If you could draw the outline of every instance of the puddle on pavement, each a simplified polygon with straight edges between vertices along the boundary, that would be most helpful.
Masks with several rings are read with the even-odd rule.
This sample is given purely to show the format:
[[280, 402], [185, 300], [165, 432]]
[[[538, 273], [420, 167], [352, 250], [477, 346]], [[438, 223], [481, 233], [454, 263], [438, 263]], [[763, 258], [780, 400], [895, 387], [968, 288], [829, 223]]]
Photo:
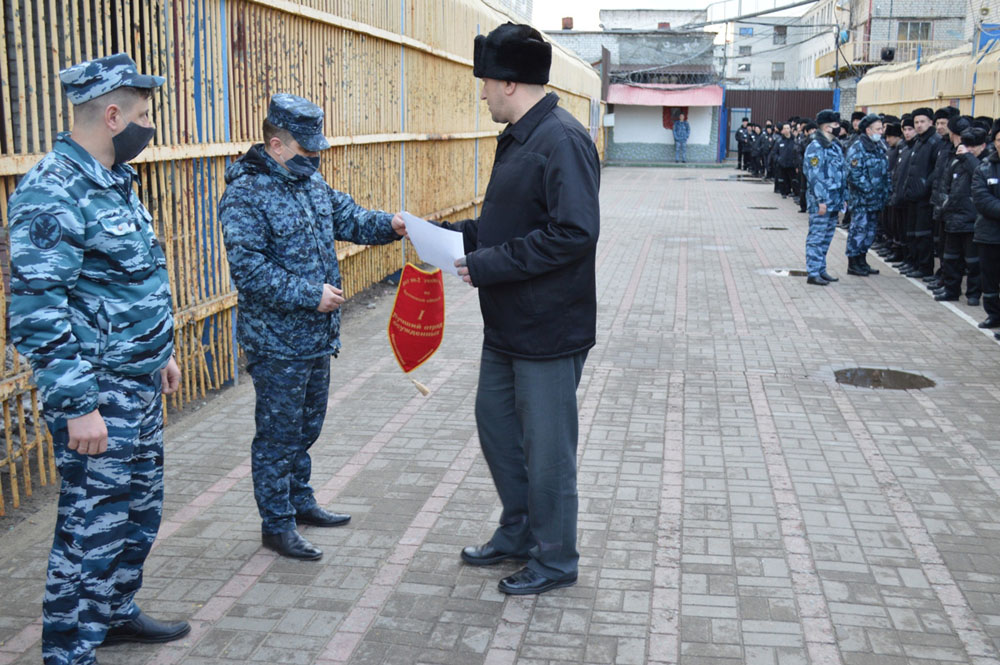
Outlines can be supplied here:
[[779, 208], [772, 206], [747, 206], [748, 209], [755, 210], [776, 210]]
[[894, 390], [918, 390], [933, 387], [937, 384], [932, 380], [924, 376], [899, 370], [866, 368], [849, 368], [834, 371], [834, 375], [837, 383], [866, 388]]
[[763, 226], [758, 228], [761, 230], [777, 231], [781, 231], [788, 230], [788, 227], [772, 226]]
[[759, 269], [755, 271], [758, 274], [786, 277], [804, 277], [808, 275], [807, 271], [798, 269], [765, 268], [763, 269]]

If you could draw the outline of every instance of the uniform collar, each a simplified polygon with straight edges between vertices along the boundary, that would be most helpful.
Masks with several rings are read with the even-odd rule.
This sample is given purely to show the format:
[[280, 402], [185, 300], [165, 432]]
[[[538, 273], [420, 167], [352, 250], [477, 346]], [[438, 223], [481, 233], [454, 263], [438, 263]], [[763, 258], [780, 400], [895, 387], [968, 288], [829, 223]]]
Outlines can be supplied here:
[[544, 116], [558, 104], [559, 98], [555, 92], [549, 92], [543, 98], [528, 110], [516, 123], [509, 125], [501, 134], [499, 138], [509, 136], [523, 144], [541, 121]]
[[108, 169], [83, 147], [72, 139], [69, 132], [60, 132], [57, 136], [54, 146], [53, 151], [75, 164], [91, 181], [102, 188], [108, 189], [112, 187], [131, 186], [132, 181], [137, 175], [135, 170], [127, 164], [120, 164]]

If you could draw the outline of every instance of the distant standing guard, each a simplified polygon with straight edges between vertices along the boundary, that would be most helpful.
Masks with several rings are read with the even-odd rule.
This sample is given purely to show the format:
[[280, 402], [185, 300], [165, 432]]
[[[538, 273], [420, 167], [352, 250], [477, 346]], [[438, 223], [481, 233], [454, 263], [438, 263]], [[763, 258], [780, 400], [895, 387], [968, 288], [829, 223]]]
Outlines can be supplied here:
[[879, 213], [887, 203], [891, 188], [888, 169], [889, 165], [885, 147], [882, 140], [883, 124], [878, 115], [868, 114], [857, 122], [857, 135], [848, 150], [848, 204], [851, 211], [851, 218], [846, 248], [848, 260], [848, 274], [856, 276], [876, 275], [880, 272], [867, 263], [867, 254], [875, 239]]
[[836, 228], [838, 216], [844, 205], [846, 197], [846, 174], [844, 154], [839, 144], [835, 142], [833, 134], [839, 126], [839, 114], [832, 110], [823, 110], [817, 115], [816, 122], [818, 128], [805, 151], [803, 169], [807, 184], [807, 208], [809, 216], [809, 227], [806, 242], [807, 283], [824, 286], [839, 279], [827, 273], [826, 256]]
[[227, 186], [218, 206], [232, 276], [238, 291], [237, 338], [245, 351], [256, 394], [255, 433], [251, 447], [254, 494], [262, 521], [262, 545], [285, 557], [309, 560], [320, 559], [322, 552], [298, 533], [297, 525], [332, 527], [348, 523], [350, 515], [328, 512], [316, 503], [311, 485], [310, 448], [320, 435], [327, 407], [331, 358], [340, 351], [340, 307], [344, 300], [335, 239], [370, 245], [391, 243], [406, 234], [402, 215], [364, 209], [348, 195], [329, 186], [318, 171], [321, 152], [330, 146], [323, 133], [324, 110], [302, 97], [283, 93], [272, 96], [263, 126], [263, 143], [257, 144], [226, 169]]
[[482, 80], [482, 93], [494, 121], [508, 124], [498, 139], [493, 168], [479, 219], [447, 225], [463, 233], [466, 256], [455, 262], [463, 279], [478, 289], [485, 330], [476, 405], [476, 418], [481, 446], [502, 504], [500, 523], [486, 545], [465, 547], [460, 556], [470, 565], [491, 565], [507, 560], [527, 561], [526, 567], [499, 582], [499, 591], [509, 594], [535, 594], [575, 584], [578, 576], [576, 459], [578, 432], [576, 392], [588, 352], [596, 340], [596, 246], [598, 241], [600, 164], [597, 150], [585, 127], [559, 105], [557, 94], [544, 92], [551, 63], [551, 47], [533, 27], [508, 23], [474, 40], [474, 75]]
[[690, 126], [684, 113], [680, 113], [677, 120], [673, 126], [673, 134], [675, 145], [675, 162], [681, 162], [686, 163], [686, 145], [690, 137]]
[[62, 484], [43, 604], [42, 658], [45, 665], [95, 665], [96, 647], [123, 642], [166, 642], [183, 637], [191, 629], [186, 622], [162, 623], [143, 614], [133, 599], [141, 586], [143, 566], [159, 528], [163, 502], [163, 425], [161, 393], [170, 394], [179, 388], [180, 372], [174, 358], [172, 305], [165, 256], [153, 229], [152, 218], [133, 190], [138, 175], [127, 163], [144, 149], [155, 133], [149, 114], [151, 91], [165, 83], [162, 77], [140, 74], [130, 56], [121, 53], [67, 67], [59, 76], [73, 111], [73, 132], [59, 134], [52, 149], [20, 182], [10, 201], [11, 282], [10, 327], [13, 345], [28, 358], [41, 395]]

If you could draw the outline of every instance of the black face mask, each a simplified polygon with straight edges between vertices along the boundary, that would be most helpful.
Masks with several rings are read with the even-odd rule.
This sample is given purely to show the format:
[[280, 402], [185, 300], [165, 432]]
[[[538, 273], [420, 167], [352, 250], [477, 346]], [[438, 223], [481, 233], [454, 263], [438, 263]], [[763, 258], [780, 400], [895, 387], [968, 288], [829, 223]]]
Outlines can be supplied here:
[[284, 163], [285, 168], [293, 175], [300, 178], [309, 178], [314, 174], [320, 165], [320, 156], [308, 157], [301, 155], [295, 155]]
[[123, 131], [112, 137], [115, 156], [114, 165], [118, 165], [129, 162], [142, 152], [152, 139], [155, 133], [155, 127], [143, 127], [131, 121]]

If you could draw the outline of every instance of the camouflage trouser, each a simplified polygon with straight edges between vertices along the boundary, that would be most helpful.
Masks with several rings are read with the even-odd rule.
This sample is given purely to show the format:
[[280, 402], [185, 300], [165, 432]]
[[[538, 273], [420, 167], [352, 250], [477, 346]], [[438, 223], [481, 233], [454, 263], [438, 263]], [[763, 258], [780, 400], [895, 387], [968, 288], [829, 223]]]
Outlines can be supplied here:
[[853, 209], [846, 246], [846, 256], [851, 257], [865, 255], [871, 247], [874, 241], [877, 229], [878, 211], [859, 208]]
[[132, 599], [141, 586], [143, 565], [160, 525], [163, 497], [163, 456], [161, 382], [159, 371], [148, 376], [134, 377], [98, 372], [99, 409], [108, 429], [108, 451], [91, 457], [69, 450], [66, 419], [46, 416], [62, 481], [54, 541], [49, 557], [46, 590], [43, 602], [43, 660], [46, 665], [90, 665], [95, 662], [94, 649], [102, 643], [110, 626], [127, 622], [139, 612]]
[[248, 352], [248, 371], [253, 379], [256, 395], [255, 421], [256, 431], [252, 444], [252, 471], [255, 497], [262, 520], [262, 532], [277, 533], [296, 529], [295, 513], [316, 505], [310, 483], [311, 461], [308, 451], [320, 434], [326, 411], [330, 377], [330, 356], [304, 360], [289, 360], [269, 358]]
[[838, 218], [838, 211], [834, 210], [822, 215], [816, 212], [809, 212], [809, 227], [806, 240], [806, 263], [808, 275], [817, 277], [827, 269], [826, 258], [829, 247], [836, 229]]

